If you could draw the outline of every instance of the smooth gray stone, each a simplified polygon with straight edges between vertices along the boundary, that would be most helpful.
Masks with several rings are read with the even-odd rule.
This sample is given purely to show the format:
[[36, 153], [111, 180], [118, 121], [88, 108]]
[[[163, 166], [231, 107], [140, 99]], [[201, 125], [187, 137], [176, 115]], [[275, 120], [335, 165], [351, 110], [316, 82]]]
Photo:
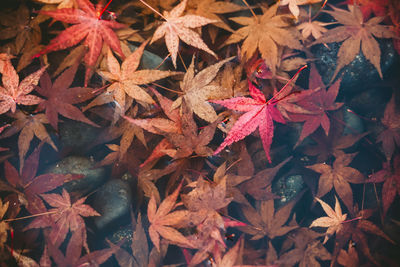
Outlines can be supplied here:
[[119, 224], [118, 220], [125, 216], [125, 215], [129, 215], [131, 203], [132, 196], [131, 195], [131, 190], [129, 184], [125, 181], [117, 179], [112, 179], [101, 187], [95, 194], [92, 206], [97, 211], [102, 215], [94, 218], [94, 222], [97, 228], [101, 230], [113, 224]]

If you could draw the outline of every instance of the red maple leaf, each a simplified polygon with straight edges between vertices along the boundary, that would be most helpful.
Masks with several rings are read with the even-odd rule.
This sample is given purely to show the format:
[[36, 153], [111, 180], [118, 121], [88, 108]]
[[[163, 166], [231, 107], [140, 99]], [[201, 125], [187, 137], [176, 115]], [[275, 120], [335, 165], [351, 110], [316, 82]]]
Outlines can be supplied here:
[[52, 84], [49, 74], [45, 71], [40, 80], [40, 87], [36, 87], [36, 91], [41, 95], [46, 97], [48, 99], [43, 101], [38, 105], [37, 111], [47, 110], [45, 113], [50, 123], [57, 132], [58, 129], [58, 113], [70, 119], [84, 122], [96, 127], [97, 125], [85, 117], [81, 110], [72, 105], [83, 102], [93, 97], [93, 93], [91, 88], [81, 87], [77, 87], [69, 88], [74, 79], [78, 64], [75, 64], [65, 71], [55, 80], [54, 84]]
[[74, 266], [99, 266], [112, 256], [115, 252], [117, 247], [111, 248], [107, 248], [100, 250], [93, 251], [89, 253], [82, 256], [82, 245], [86, 241], [82, 238], [86, 236], [83, 232], [80, 231], [73, 233], [66, 249], [66, 256], [58, 249], [58, 247], [51, 243], [51, 240], [47, 240], [48, 255], [44, 253], [43, 258], [50, 262], [49, 256], [53, 259], [57, 266], [63, 267]]
[[327, 115], [327, 111], [339, 109], [344, 103], [335, 103], [335, 100], [339, 91], [341, 79], [339, 79], [326, 90], [321, 77], [314, 65], [310, 72], [310, 77], [309, 86], [311, 90], [311, 94], [298, 102], [297, 104], [313, 112], [313, 114], [291, 113], [289, 115], [291, 121], [298, 122], [304, 121], [304, 123], [300, 137], [296, 145], [300, 144], [305, 138], [317, 130], [320, 125], [328, 137], [328, 135], [330, 128], [330, 121]]
[[382, 142], [382, 147], [385, 154], [387, 160], [390, 161], [391, 158], [396, 148], [396, 147], [400, 146], [400, 112], [396, 111], [396, 106], [395, 95], [393, 95], [391, 99], [387, 105], [385, 109], [384, 116], [381, 120], [382, 124], [387, 128], [381, 132], [377, 138], [377, 143]]
[[41, 11], [40, 14], [47, 15], [57, 20], [76, 25], [74, 25], [69, 27], [58, 35], [56, 38], [52, 39], [48, 46], [39, 53], [39, 55], [71, 47], [77, 44], [82, 40], [85, 39], [84, 43], [89, 49], [85, 56], [84, 60], [87, 66], [85, 77], [85, 86], [86, 86], [93, 72], [92, 68], [93, 68], [100, 54], [104, 42], [116, 52], [118, 53], [120, 57], [125, 58], [121, 48], [119, 40], [113, 29], [120, 29], [126, 27], [126, 25], [110, 20], [111, 21], [99, 19], [99, 16], [101, 11], [101, 7], [99, 4], [96, 9], [89, 0], [76, 0], [80, 9], [66, 8], [53, 11]]
[[[7, 161], [4, 164], [4, 171], [6, 180], [11, 187], [1, 191], [12, 191], [18, 194], [20, 202], [22, 202], [30, 213], [34, 214], [46, 211], [45, 205], [38, 195], [53, 190], [66, 182], [77, 179], [82, 178], [82, 175], [66, 174], [55, 174], [49, 173], [36, 176], [39, 163], [39, 157], [42, 145], [41, 144], [34, 150], [26, 160], [21, 172], [19, 174], [14, 166]], [[19, 207], [13, 207], [17, 209]]]
[[50, 233], [50, 238], [52, 243], [58, 247], [63, 241], [66, 237], [69, 231], [79, 233], [86, 237], [86, 232], [85, 225], [84, 221], [82, 217], [95, 216], [99, 216], [101, 215], [88, 205], [84, 204], [86, 197], [81, 198], [72, 204], [71, 201], [70, 196], [67, 191], [63, 189], [62, 195], [56, 194], [42, 194], [41, 196], [48, 204], [54, 208], [49, 210], [49, 212], [54, 214], [50, 215], [51, 219], [55, 222], [55, 225], [52, 225], [52, 230]]
[[390, 206], [393, 202], [396, 196], [396, 195], [400, 195], [400, 157], [398, 154], [393, 161], [393, 168], [391, 168], [390, 163], [386, 162], [383, 166], [383, 169], [371, 175], [369, 180], [366, 182], [370, 182], [377, 183], [384, 182], [382, 189], [383, 214], [385, 216]]
[[271, 144], [272, 144], [274, 126], [273, 125], [273, 120], [285, 124], [285, 120], [281, 113], [277, 108], [277, 103], [281, 100], [288, 96], [292, 88], [289, 84], [291, 83], [294, 78], [305, 66], [299, 70], [293, 78], [273, 97], [267, 101], [263, 93], [255, 87], [253, 83], [249, 80], [249, 91], [252, 98], [244, 97], [239, 97], [223, 100], [209, 100], [211, 102], [222, 105], [233, 110], [244, 112], [235, 123], [225, 139], [213, 154], [215, 155], [222, 151], [223, 148], [233, 143], [243, 139], [259, 128], [259, 132], [266, 155], [269, 162], [271, 163], [271, 158], [269, 154]]

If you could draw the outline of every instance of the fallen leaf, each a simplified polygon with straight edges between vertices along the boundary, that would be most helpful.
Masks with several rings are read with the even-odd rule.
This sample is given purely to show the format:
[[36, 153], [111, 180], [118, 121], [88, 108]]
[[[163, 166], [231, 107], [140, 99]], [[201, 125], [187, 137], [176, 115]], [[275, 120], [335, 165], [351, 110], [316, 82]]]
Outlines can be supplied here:
[[[291, 249], [282, 254], [276, 262], [277, 264], [281, 264], [284, 266], [292, 266], [298, 263], [299, 267], [314, 266], [321, 266], [317, 259], [325, 261], [331, 259], [331, 255], [327, 249], [323, 246], [319, 240], [316, 239], [322, 235], [307, 228], [302, 227], [294, 230], [290, 233], [288, 237], [284, 242], [283, 247], [289, 247]], [[291, 247], [294, 245], [294, 248]]]
[[351, 162], [356, 154], [347, 154], [343, 153], [343, 154], [337, 157], [331, 166], [325, 163], [320, 163], [309, 166], [306, 167], [312, 170], [321, 174], [319, 180], [317, 197], [321, 197], [325, 195], [334, 187], [336, 192], [349, 210], [352, 210], [353, 204], [353, 192], [350, 186], [350, 183], [356, 183], [356, 184], [365, 182], [364, 177], [357, 169], [347, 167]]
[[347, 216], [347, 214], [342, 214], [342, 212], [339, 201], [338, 200], [335, 195], [335, 210], [332, 209], [328, 204], [321, 200], [322, 199], [316, 198], [316, 199], [321, 205], [323, 209], [328, 216], [326, 217], [320, 217], [313, 221], [309, 227], [323, 227], [328, 228], [326, 232], [325, 238], [323, 242], [324, 245], [330, 237], [335, 233], [338, 234], [342, 231], [343, 227], [342, 223], [346, 220]]
[[154, 33], [151, 42], [152, 43], [165, 36], [165, 40], [168, 50], [171, 55], [172, 61], [176, 69], [176, 61], [179, 45], [179, 39], [192, 46], [205, 51], [215, 57], [217, 57], [215, 53], [208, 48], [208, 47], [197, 33], [190, 29], [203, 26], [210, 23], [216, 22], [218, 21], [195, 15], [186, 15], [182, 16], [187, 4], [187, 0], [184, 0], [176, 6], [170, 11], [163, 11], [163, 17], [166, 21], [161, 24]]
[[277, 99], [274, 97], [267, 101], [263, 93], [254, 86], [252, 82], [248, 81], [250, 94], [252, 98], [243, 97], [239, 97], [223, 100], [210, 100], [210, 102], [222, 105], [230, 109], [245, 112], [244, 114], [240, 116], [224, 140], [214, 153], [215, 155], [222, 151], [225, 147], [246, 137], [259, 128], [259, 132], [268, 161], [271, 163], [271, 159], [269, 152], [273, 137], [273, 120], [281, 123], [285, 123], [285, 120], [277, 108], [276, 105], [279, 101], [288, 95], [290, 91], [288, 91], [289, 87], [285, 86], [279, 93], [280, 97]]
[[248, 221], [249, 221], [251, 225], [239, 228], [244, 232], [249, 234], [252, 236], [251, 240], [258, 240], [266, 236], [271, 239], [281, 236], [285, 235], [292, 230], [298, 227], [297, 225], [284, 226], [289, 218], [294, 202], [288, 204], [276, 211], [274, 207], [274, 200], [270, 200], [266, 201], [257, 201], [257, 210], [252, 207], [243, 206], [242, 209], [243, 214]]
[[309, 5], [323, 1], [321, 0], [283, 0], [279, 2], [279, 5], [282, 6], [288, 5], [290, 11], [296, 19], [299, 17], [300, 11], [299, 7], [297, 6], [309, 4]]
[[233, 59], [233, 57], [228, 58], [206, 68], [199, 72], [195, 76], [194, 65], [194, 57], [192, 57], [192, 61], [180, 85], [184, 95], [177, 98], [172, 105], [174, 109], [182, 103], [182, 98], [184, 99], [191, 110], [197, 115], [208, 122], [214, 122], [218, 117], [211, 104], [206, 101], [208, 100], [221, 99], [229, 97], [221, 86], [211, 83], [216, 76], [220, 68], [226, 63]]
[[400, 156], [398, 155], [393, 158], [393, 167], [391, 167], [390, 162], [385, 162], [382, 169], [377, 172], [372, 174], [366, 182], [379, 183], [383, 182], [382, 193], [383, 216], [385, 216], [389, 208], [395, 200], [396, 195], [400, 195]]
[[81, 40], [85, 39], [84, 44], [88, 46], [89, 49], [84, 58], [86, 64], [85, 83], [86, 88], [93, 71], [92, 68], [94, 67], [99, 56], [104, 42], [112, 49], [118, 53], [121, 58], [124, 58], [118, 38], [113, 30], [127, 27], [123, 24], [113, 21], [98, 19], [99, 14], [89, 0], [76, 0], [77, 3], [80, 9], [68, 8], [59, 9], [54, 11], [41, 11], [40, 14], [49, 16], [57, 20], [75, 25], [69, 27], [52, 40], [48, 46], [38, 54], [41, 55], [54, 51], [68, 48], [78, 44]]
[[243, 7], [232, 2], [221, 1], [211, 0], [189, 0], [187, 5], [188, 7], [187, 13], [207, 18], [214, 21], [213, 24], [218, 27], [231, 32], [233, 31], [227, 23], [219, 17], [222, 14], [231, 13], [243, 10]]
[[13, 114], [16, 110], [17, 104], [26, 105], [35, 105], [40, 103], [42, 99], [34, 95], [28, 95], [35, 87], [39, 81], [39, 79], [47, 67], [45, 66], [33, 73], [24, 78], [20, 83], [19, 81], [19, 77], [17, 73], [9, 60], [1, 65], [3, 65], [1, 69], [2, 79], [3, 86], [0, 86], [0, 115], [6, 112], [10, 109]]
[[316, 44], [336, 42], [343, 42], [339, 49], [337, 56], [337, 65], [332, 77], [331, 78], [332, 82], [341, 69], [345, 66], [351, 63], [360, 52], [360, 48], [367, 61], [368, 59], [377, 70], [380, 77], [383, 78], [380, 64], [381, 54], [380, 48], [376, 38], [391, 38], [395, 36], [390, 26], [380, 25], [379, 23], [383, 21], [384, 17], [374, 17], [365, 22], [359, 6], [349, 6], [349, 11], [331, 6], [334, 11], [324, 11], [336, 19], [342, 26], [338, 26], [324, 33], [324, 35], [312, 44]]
[[[54, 214], [50, 215], [51, 219], [55, 222], [55, 226], [52, 229], [49, 236], [51, 243], [58, 247], [65, 239], [69, 231], [77, 233], [77, 235], [86, 237], [86, 230], [84, 221], [82, 217], [97, 216], [101, 215], [88, 205], [83, 203], [86, 201], [86, 197], [81, 198], [72, 204], [69, 193], [63, 188], [62, 195], [56, 194], [41, 194], [41, 196], [52, 208], [47, 211]], [[86, 243], [86, 240], [81, 241]]]
[[148, 103], [153, 105], [154, 101], [151, 97], [140, 85], [144, 85], [173, 75], [182, 74], [178, 72], [155, 70], [137, 70], [145, 47], [148, 42], [146, 41], [136, 50], [124, 60], [121, 66], [110, 50], [108, 50], [107, 63], [108, 67], [108, 71], [100, 71], [99, 74], [104, 78], [112, 83], [107, 89], [108, 92], [114, 92], [115, 100], [122, 110], [122, 114], [124, 114], [126, 109], [125, 102], [126, 94], [134, 99]]
[[297, 101], [297, 105], [301, 106], [315, 114], [288, 113], [291, 121], [298, 122], [304, 121], [302, 131], [296, 145], [300, 144], [305, 138], [317, 130], [320, 125], [328, 137], [330, 126], [330, 121], [326, 111], [336, 110], [340, 108], [344, 103], [336, 103], [335, 100], [339, 91], [341, 80], [340, 78], [326, 90], [321, 77], [314, 65], [313, 65], [310, 72], [309, 85], [311, 93], [304, 98]]
[[396, 106], [395, 95], [393, 95], [391, 99], [387, 105], [385, 109], [384, 116], [381, 120], [382, 124], [387, 128], [381, 132], [377, 138], [377, 143], [382, 142], [382, 148], [386, 157], [387, 161], [390, 161], [395, 150], [395, 148], [400, 146], [400, 112], [396, 111]]
[[189, 240], [173, 227], [174, 225], [178, 224], [187, 216], [189, 211], [185, 210], [180, 210], [171, 212], [176, 204], [176, 200], [178, 196], [182, 183], [181, 183], [172, 194], [165, 198], [161, 203], [157, 209], [155, 197], [153, 196], [151, 197], [148, 205], [148, 209], [147, 213], [150, 224], [149, 231], [150, 239], [159, 252], [160, 250], [160, 236], [164, 238], [168, 241], [181, 246], [185, 247], [192, 248], [193, 246]]
[[349, 242], [348, 251], [342, 250], [344, 249], [341, 250], [337, 259], [338, 263], [344, 266], [349, 267], [355, 267], [360, 266], [358, 254], [356, 250], [354, 245], [351, 244], [353, 244], [353, 240]]
[[77, 62], [73, 66], [66, 70], [52, 83], [49, 74], [45, 71], [40, 80], [40, 87], [36, 86], [36, 91], [47, 99], [40, 102], [36, 110], [38, 112], [45, 110], [46, 117], [54, 129], [58, 132], [58, 114], [62, 115], [67, 118], [83, 122], [96, 127], [100, 127], [99, 126], [84, 116], [81, 110], [72, 104], [78, 104], [93, 98], [93, 89], [84, 87], [70, 87], [74, 79], [78, 66]]
[[59, 9], [66, 8], [77, 8], [77, 5], [76, 0], [34, 0], [34, 1], [46, 4], [57, 4], [57, 8]]
[[81, 178], [82, 178], [82, 175], [65, 174], [47, 174], [37, 175], [37, 173], [39, 162], [39, 157], [42, 145], [39, 145], [28, 157], [25, 164], [19, 173], [8, 161], [5, 161], [4, 166], [5, 177], [11, 189], [6, 188], [2, 188], [1, 191], [10, 191], [16, 193], [18, 196], [19, 202], [21, 202], [31, 214], [34, 214], [46, 211], [45, 205], [39, 196], [41, 194], [53, 190], [67, 182]]
[[29, 149], [31, 142], [35, 136], [40, 140], [47, 143], [56, 151], [58, 151], [56, 147], [48, 133], [44, 125], [50, 123], [45, 115], [46, 114], [35, 114], [37, 115], [26, 114], [19, 110], [13, 114], [8, 115], [16, 120], [11, 123], [11, 127], [5, 129], [0, 138], [6, 138], [20, 132], [18, 139], [19, 160], [20, 164], [20, 170], [22, 170], [24, 164], [24, 160], [25, 156]]
[[241, 52], [242, 58], [246, 61], [251, 58], [257, 49], [274, 74], [278, 60], [278, 45], [286, 46], [295, 49], [301, 50], [302, 46], [296, 37], [298, 33], [295, 27], [290, 27], [290, 22], [287, 21], [287, 15], [277, 15], [278, 4], [275, 4], [268, 9], [263, 11], [263, 15], [258, 15], [255, 17], [236, 17], [229, 19], [243, 26], [236, 31], [225, 41], [224, 45], [227, 45], [240, 42], [241, 40], [245, 39], [241, 47]]

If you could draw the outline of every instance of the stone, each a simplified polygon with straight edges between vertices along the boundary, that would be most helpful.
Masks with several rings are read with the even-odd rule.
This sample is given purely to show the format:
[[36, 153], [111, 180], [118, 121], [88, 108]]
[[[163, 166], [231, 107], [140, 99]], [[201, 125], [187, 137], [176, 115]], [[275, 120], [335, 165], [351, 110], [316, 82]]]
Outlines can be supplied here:
[[102, 129], [91, 126], [85, 123], [80, 122], [66, 119], [59, 125], [59, 134], [61, 142], [61, 147], [69, 153], [78, 154], [84, 154], [88, 148], [90, 148], [92, 144], [99, 134]]
[[93, 159], [81, 156], [69, 156], [52, 165], [46, 169], [45, 173], [69, 174], [69, 173], [86, 175], [82, 178], [77, 180], [70, 181], [62, 186], [69, 192], [74, 192], [81, 196], [85, 195], [93, 191], [100, 186], [106, 182], [105, 168], [101, 167], [95, 168], [96, 163]]
[[272, 192], [277, 195], [281, 197], [280, 198], [275, 200], [275, 205], [277, 209], [283, 206], [295, 198], [298, 194], [302, 192], [305, 186], [304, 183], [302, 175], [298, 174], [292, 174], [290, 175], [286, 175], [281, 177], [275, 181], [272, 185]]
[[102, 186], [95, 194], [92, 203], [93, 208], [102, 215], [94, 218], [94, 222], [98, 230], [103, 230], [107, 228], [112, 228], [123, 225], [125, 222], [130, 223], [130, 216], [129, 216], [132, 198], [131, 190], [128, 182], [118, 179], [112, 179]]

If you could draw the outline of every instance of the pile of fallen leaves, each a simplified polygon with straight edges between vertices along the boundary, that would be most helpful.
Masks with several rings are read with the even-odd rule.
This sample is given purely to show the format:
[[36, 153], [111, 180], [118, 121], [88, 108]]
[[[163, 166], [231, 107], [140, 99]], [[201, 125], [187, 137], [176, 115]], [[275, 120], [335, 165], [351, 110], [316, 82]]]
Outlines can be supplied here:
[[[245, 1], [190, 0], [176, 1], [147, 1], [34, 0], [12, 2], [9, 7], [2, 7], [0, 18], [0, 109], [2, 146], [0, 150], [0, 266], [97, 266], [101, 264], [127, 266], [160, 266], [164, 264], [195, 266], [327, 266], [396, 265], [400, 259], [389, 252], [398, 249], [400, 220], [398, 214], [400, 187], [400, 116], [398, 84], [392, 86], [392, 95], [380, 117], [366, 118], [375, 130], [346, 132], [344, 128], [352, 130], [343, 117], [349, 110], [348, 100], [342, 90], [342, 70], [362, 54], [382, 78], [380, 39], [392, 39], [394, 48], [399, 52], [400, 6], [396, 0], [348, 0], [341, 3], [317, 0]], [[68, 120], [75, 120], [98, 128], [102, 132], [92, 144], [107, 152], [97, 159], [99, 166], [108, 166], [114, 180], [127, 173], [135, 178], [136, 203], [132, 203], [132, 220], [133, 234], [130, 247], [122, 239], [117, 245], [105, 239], [94, 249], [89, 241], [99, 234], [90, 226], [91, 216], [102, 216], [85, 202], [89, 196], [66, 191], [63, 183], [84, 178], [76, 174], [39, 174], [44, 160], [42, 150], [59, 150], [59, 126]], [[337, 64], [328, 84], [324, 83], [310, 47], [338, 42]], [[301, 174], [306, 186], [294, 199], [278, 207], [279, 196], [271, 189], [274, 182], [295, 170]], [[164, 59], [158, 67], [145, 66], [142, 59], [145, 49]], [[369, 161], [378, 161], [378, 169], [360, 165], [364, 151], [369, 151]]]

